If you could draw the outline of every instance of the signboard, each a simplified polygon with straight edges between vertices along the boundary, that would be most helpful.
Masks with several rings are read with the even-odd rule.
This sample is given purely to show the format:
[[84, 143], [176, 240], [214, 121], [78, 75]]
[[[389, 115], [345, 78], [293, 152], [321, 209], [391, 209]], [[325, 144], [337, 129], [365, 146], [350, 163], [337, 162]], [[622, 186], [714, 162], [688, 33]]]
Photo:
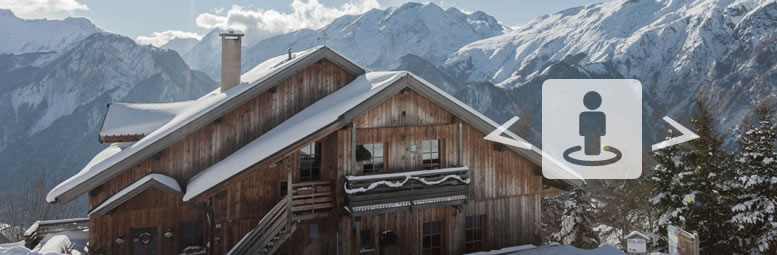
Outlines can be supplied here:
[[628, 239], [627, 242], [627, 252], [632, 253], [643, 253], [647, 252], [647, 241], [644, 239]]
[[412, 155], [413, 154], [417, 153], [418, 149], [418, 146], [415, 144], [411, 144], [409, 147], [409, 151]]
[[668, 237], [668, 251], [670, 255], [699, 255], [698, 241], [698, 236], [671, 225], [667, 225]]

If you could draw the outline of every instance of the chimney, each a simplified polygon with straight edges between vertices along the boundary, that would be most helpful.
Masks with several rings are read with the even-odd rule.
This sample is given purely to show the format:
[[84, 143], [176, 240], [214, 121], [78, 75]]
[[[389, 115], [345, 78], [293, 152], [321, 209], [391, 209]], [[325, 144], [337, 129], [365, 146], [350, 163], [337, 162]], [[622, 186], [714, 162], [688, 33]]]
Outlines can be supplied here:
[[241, 40], [244, 34], [240, 33], [236, 33], [232, 30], [227, 33], [221, 33], [220, 36], [222, 39], [221, 74], [221, 91], [224, 92], [240, 83], [241, 67]]

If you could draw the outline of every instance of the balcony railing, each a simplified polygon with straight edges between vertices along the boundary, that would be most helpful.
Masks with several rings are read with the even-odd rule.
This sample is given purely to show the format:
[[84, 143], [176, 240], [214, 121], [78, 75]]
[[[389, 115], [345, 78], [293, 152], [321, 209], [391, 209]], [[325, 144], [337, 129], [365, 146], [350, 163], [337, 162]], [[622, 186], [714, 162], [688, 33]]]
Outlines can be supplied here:
[[394, 173], [359, 176], [346, 176], [344, 189], [347, 197], [346, 208], [350, 213], [357, 215], [389, 210], [394, 210], [417, 206], [440, 206], [464, 203], [468, 198], [468, 192], [470, 180], [468, 166], [451, 168]]
[[330, 215], [331, 211], [334, 207], [334, 192], [332, 182], [328, 181], [319, 181], [315, 182], [310, 182], [296, 183], [292, 185], [292, 207], [293, 215], [295, 220], [305, 220], [320, 217], [326, 217]]

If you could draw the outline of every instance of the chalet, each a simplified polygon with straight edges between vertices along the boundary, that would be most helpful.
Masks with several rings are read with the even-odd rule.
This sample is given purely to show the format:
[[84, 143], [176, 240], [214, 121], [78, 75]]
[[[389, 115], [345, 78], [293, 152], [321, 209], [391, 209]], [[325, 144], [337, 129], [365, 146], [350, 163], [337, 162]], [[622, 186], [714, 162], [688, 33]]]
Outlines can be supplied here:
[[[371, 72], [324, 46], [271, 58], [240, 76], [240, 43], [242, 34], [226, 33], [222, 35], [222, 87], [194, 101], [142, 104], [110, 103], [100, 131], [99, 141], [111, 144], [75, 175], [52, 189], [46, 199], [52, 203], [66, 203], [88, 193], [89, 251], [96, 254], [268, 254], [272, 253], [317, 254], [455, 254], [532, 243], [541, 218], [540, 205], [543, 188], [540, 151], [508, 147], [482, 138], [500, 125], [410, 72]], [[515, 139], [521, 139], [511, 132], [504, 132]]]

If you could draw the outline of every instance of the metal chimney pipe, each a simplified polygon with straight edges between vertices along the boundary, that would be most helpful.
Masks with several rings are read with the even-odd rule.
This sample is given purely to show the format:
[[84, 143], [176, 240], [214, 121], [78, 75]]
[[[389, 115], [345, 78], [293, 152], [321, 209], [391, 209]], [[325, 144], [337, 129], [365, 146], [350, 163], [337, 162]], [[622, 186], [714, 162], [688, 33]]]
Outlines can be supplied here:
[[244, 34], [240, 33], [236, 33], [232, 30], [227, 33], [223, 33], [219, 34], [222, 39], [221, 71], [221, 91], [224, 92], [240, 83], [241, 67], [241, 41]]

